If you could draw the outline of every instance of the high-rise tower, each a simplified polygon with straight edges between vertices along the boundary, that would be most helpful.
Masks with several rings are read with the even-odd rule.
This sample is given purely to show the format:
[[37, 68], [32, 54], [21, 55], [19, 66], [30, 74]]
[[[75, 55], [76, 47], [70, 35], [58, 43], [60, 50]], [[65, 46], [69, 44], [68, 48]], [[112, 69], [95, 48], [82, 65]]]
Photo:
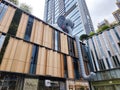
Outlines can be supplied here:
[[75, 24], [73, 32], [73, 35], [79, 35], [79, 36], [83, 34], [88, 34], [92, 31], [94, 31], [94, 30], [91, 18], [86, 4], [85, 0], [46, 0], [45, 3], [45, 7], [44, 20], [49, 23], [51, 24], [55, 24], [57, 22], [57, 18], [61, 15], [63, 15], [67, 18], [70, 18]]
[[117, 1], [116, 4], [118, 7], [119, 9], [120, 7], [120, 0], [115, 0]]

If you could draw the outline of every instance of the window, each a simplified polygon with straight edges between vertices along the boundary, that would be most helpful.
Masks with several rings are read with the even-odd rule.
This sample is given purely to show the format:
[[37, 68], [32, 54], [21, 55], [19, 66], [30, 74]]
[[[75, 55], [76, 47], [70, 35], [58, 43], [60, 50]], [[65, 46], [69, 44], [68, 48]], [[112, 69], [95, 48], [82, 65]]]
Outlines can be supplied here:
[[68, 73], [67, 62], [67, 58], [65, 54], [64, 56], [64, 77], [67, 78], [68, 77]]
[[0, 22], [2, 20], [3, 16], [4, 16], [6, 11], [8, 7], [8, 6], [2, 3], [0, 3]]
[[74, 58], [73, 58], [74, 70], [75, 79], [79, 79], [80, 77], [79, 73], [78, 60]]
[[105, 65], [103, 61], [103, 59], [99, 59], [101, 60], [98, 60], [100, 68], [100, 70], [105, 70]]
[[0, 52], [3, 45], [5, 38], [5, 36], [4, 35], [0, 35]]
[[60, 51], [60, 32], [55, 30], [54, 33], [53, 40], [54, 38], [54, 45], [53, 45], [55, 50]]
[[17, 9], [12, 20], [10, 27], [8, 31], [9, 34], [16, 35], [16, 34], [20, 20], [22, 13], [22, 11], [18, 9]]
[[110, 64], [109, 63], [108, 58], [106, 58], [106, 61], [109, 68], [110, 68]]
[[36, 45], [34, 45], [32, 51], [31, 61], [30, 66], [30, 72], [29, 70], [30, 74], [35, 74], [36, 72], [36, 68], [38, 55], [39, 47]]
[[29, 17], [27, 25], [25, 34], [24, 39], [28, 41], [30, 40], [31, 33], [32, 29], [33, 23], [34, 18], [30, 16]]

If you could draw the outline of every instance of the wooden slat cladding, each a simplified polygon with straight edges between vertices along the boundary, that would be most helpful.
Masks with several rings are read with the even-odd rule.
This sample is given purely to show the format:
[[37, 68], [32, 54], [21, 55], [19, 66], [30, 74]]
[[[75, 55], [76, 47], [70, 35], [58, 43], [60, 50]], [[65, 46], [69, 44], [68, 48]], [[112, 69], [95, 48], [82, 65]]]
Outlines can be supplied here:
[[29, 67], [26, 67], [26, 63], [31, 61], [29, 61], [31, 57], [31, 52], [27, 52], [30, 51], [32, 47], [31, 48], [31, 44], [29, 44], [21, 40], [13, 39], [15, 38], [10, 38], [10, 41], [9, 42], [5, 53], [3, 59], [1, 66], [1, 70], [8, 71], [17, 72], [22, 73], [27, 72], [24, 70], [27, 70], [25, 69]]
[[67, 60], [68, 72], [68, 77], [72, 79], [74, 79], [74, 71], [72, 58], [69, 56], [67, 56]]
[[53, 48], [53, 30], [50, 26], [46, 25], [44, 25], [44, 29], [43, 38], [43, 46], [50, 48]]
[[47, 58], [47, 50], [44, 48], [39, 47], [38, 57], [37, 64], [36, 74], [39, 75], [45, 75], [46, 73], [46, 64], [47, 60], [46, 62]]
[[16, 9], [10, 6], [8, 6], [8, 8], [5, 14], [5, 15], [0, 23], [0, 31], [3, 31], [1, 32], [7, 33], [10, 25], [13, 17]]
[[60, 34], [61, 44], [61, 52], [66, 53], [64, 54], [68, 54], [68, 46], [67, 35], [66, 35], [62, 33]]
[[28, 20], [28, 15], [24, 13], [23, 13], [19, 24], [16, 36], [23, 39], [24, 37], [25, 32]]
[[74, 40], [74, 47], [75, 53], [75, 57], [78, 57], [78, 53], [76, 45], [76, 42]]
[[[13, 60], [13, 56], [14, 56], [15, 48], [16, 48], [16, 44], [17, 42], [15, 42], [13, 40], [13, 38], [10, 39], [7, 47], [1, 64], [1, 70], [10, 71]], [[10, 63], [8, 64], [8, 63]], [[9, 66], [8, 66], [9, 65]]]
[[52, 50], [47, 50], [47, 60], [46, 71], [46, 75], [51, 76], [53, 76], [53, 59], [54, 55], [53, 57], [54, 54]]
[[61, 77], [65, 78], [64, 77], [64, 58], [62, 53], [60, 56], [60, 59], [61, 63], [60, 62], [61, 68]]
[[30, 41], [40, 45], [42, 45], [43, 39], [44, 26], [42, 22], [37, 20], [34, 20], [32, 31], [31, 37]]

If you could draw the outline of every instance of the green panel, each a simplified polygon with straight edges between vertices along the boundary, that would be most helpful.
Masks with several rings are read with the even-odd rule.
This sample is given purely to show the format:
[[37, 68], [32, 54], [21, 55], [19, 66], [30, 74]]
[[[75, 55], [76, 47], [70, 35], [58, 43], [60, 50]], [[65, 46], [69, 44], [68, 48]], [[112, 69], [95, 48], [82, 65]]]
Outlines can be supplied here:
[[102, 86], [113, 85], [120, 84], [120, 80], [111, 80], [107, 81], [103, 81], [97, 82], [92, 82], [92, 85], [95, 86]]
[[19, 24], [21, 18], [22, 12], [21, 10], [17, 9], [12, 20], [11, 24], [9, 28], [8, 33], [12, 35], [16, 35], [16, 34]]

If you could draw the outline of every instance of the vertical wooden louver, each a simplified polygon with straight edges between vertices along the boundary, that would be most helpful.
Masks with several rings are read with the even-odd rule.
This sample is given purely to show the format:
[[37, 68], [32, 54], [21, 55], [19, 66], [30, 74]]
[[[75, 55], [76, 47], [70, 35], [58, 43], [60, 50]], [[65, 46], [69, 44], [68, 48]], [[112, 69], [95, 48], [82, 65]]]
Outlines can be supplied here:
[[65, 35], [62, 33], [60, 34], [61, 44], [61, 52], [62, 52], [66, 54], [68, 54], [68, 46], [67, 35]]
[[64, 59], [63, 54], [60, 54], [60, 58], [61, 64], [60, 62], [61, 70], [61, 77], [64, 78]]
[[28, 44], [28, 48], [26, 58], [25, 64], [24, 73], [29, 73], [30, 66], [32, 53], [32, 49], [33, 45], [32, 44]]
[[78, 57], [78, 53], [76, 45], [76, 42], [74, 40], [74, 47], [75, 53], [75, 57]]
[[16, 72], [23, 73], [28, 73], [29, 65], [31, 56], [31, 52], [32, 48], [31, 44], [29, 44], [21, 40], [13, 39], [15, 38], [10, 38], [10, 41], [9, 42], [3, 58], [3, 60], [1, 64], [1, 70]]
[[44, 30], [43, 25], [44, 27], [43, 23], [35, 19], [33, 25], [31, 36], [31, 37], [30, 41], [40, 45], [42, 45], [42, 40], [43, 42], [42, 38], [43, 40], [43, 34]]
[[70, 56], [67, 56], [67, 60], [68, 72], [68, 77], [72, 79], [74, 79], [74, 71], [72, 59]]
[[24, 13], [23, 13], [19, 24], [16, 36], [20, 38], [24, 38], [24, 36], [27, 24], [28, 20], [28, 15], [27, 15]]
[[8, 8], [5, 14], [5, 15], [0, 23], [0, 31], [3, 31], [1, 32], [7, 33], [10, 25], [13, 17], [16, 9], [10, 6], [8, 6]]
[[19, 40], [15, 40], [15, 42], [13, 38], [10, 38], [9, 42], [4, 55], [3, 58], [1, 65], [1, 70], [6, 71], [10, 71], [11, 69], [12, 64], [13, 62], [14, 56], [16, 49], [18, 41]]
[[46, 64], [47, 56], [46, 58], [47, 54], [47, 50], [45, 48], [41, 47], [39, 47], [38, 57], [37, 64], [36, 74], [39, 75], [45, 75], [46, 73], [46, 67], [47, 69]]
[[46, 75], [51, 76], [53, 76], [53, 56], [54, 54], [52, 50], [47, 50], [47, 60], [46, 71]]
[[53, 32], [52, 28], [47, 25], [44, 25], [44, 29], [43, 40], [43, 46], [50, 48], [54, 47], [53, 46], [53, 42], [52, 44], [53, 40]]
[[60, 54], [56, 52], [54, 52], [53, 65], [53, 76], [57, 77], [61, 77], [61, 67], [62, 67], [60, 58]]

